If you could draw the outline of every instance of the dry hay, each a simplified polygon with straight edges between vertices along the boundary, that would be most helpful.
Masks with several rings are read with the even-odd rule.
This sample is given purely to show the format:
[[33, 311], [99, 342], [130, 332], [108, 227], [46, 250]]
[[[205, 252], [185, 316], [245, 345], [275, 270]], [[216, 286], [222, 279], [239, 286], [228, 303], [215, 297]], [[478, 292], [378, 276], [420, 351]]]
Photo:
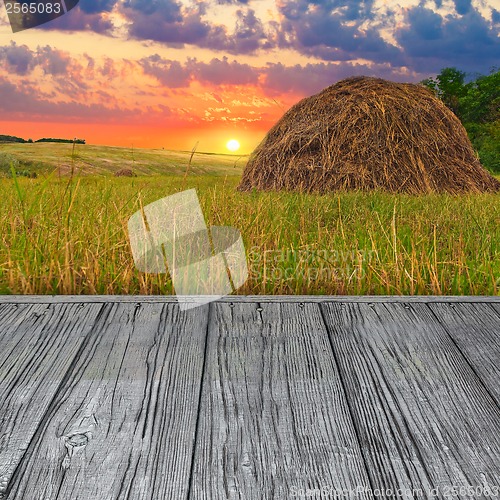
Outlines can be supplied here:
[[121, 176], [128, 177], [136, 177], [136, 175], [132, 169], [126, 168], [122, 168], [124, 169], [119, 170], [114, 173], [114, 176], [119, 177], [123, 177]]
[[363, 190], [380, 189], [392, 192], [423, 193], [430, 192], [494, 192], [500, 190], [500, 182], [490, 175], [480, 164], [464, 128], [458, 118], [430, 91], [421, 85], [397, 83], [369, 77], [354, 77], [342, 81], [296, 104], [280, 119], [250, 156], [238, 189], [244, 191], [254, 188], [261, 190], [297, 190], [322, 193], [337, 190]]

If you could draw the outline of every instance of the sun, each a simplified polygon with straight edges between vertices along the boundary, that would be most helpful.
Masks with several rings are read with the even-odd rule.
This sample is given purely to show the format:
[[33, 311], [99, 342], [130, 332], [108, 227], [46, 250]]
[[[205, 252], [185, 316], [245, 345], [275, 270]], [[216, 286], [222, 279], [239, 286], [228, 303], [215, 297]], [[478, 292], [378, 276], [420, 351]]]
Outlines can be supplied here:
[[240, 147], [240, 142], [234, 139], [232, 139], [227, 142], [226, 146], [229, 151], [233, 152], [237, 151]]

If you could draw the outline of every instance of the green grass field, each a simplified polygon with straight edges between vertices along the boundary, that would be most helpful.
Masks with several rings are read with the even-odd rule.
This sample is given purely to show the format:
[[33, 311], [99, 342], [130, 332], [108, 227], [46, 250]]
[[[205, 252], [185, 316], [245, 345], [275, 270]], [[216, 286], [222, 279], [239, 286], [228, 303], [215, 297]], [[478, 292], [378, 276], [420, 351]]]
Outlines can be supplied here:
[[[73, 168], [80, 175], [104, 175], [113, 174], [123, 168], [132, 168], [137, 175], [148, 175], [163, 174], [184, 175], [191, 156], [191, 152], [173, 151], [158, 149], [147, 149], [108, 147], [76, 144], [73, 151], [73, 144], [42, 143], [28, 144], [8, 143], [0, 144], [0, 173], [8, 173], [12, 159], [19, 161], [18, 169], [46, 173], [53, 172], [57, 175], [69, 175]], [[246, 161], [246, 156], [234, 155], [218, 155], [197, 152], [193, 156], [188, 173], [195, 175], [205, 174], [216, 175], [239, 175]]]
[[[137, 150], [77, 145], [73, 154], [71, 144], [2, 144], [0, 148], [0, 186], [2, 197], [0, 208], [0, 294], [173, 294], [170, 276], [142, 274], [134, 268], [128, 242], [127, 219], [141, 207], [167, 195], [190, 188], [196, 188], [209, 225], [233, 226], [241, 231], [247, 249], [250, 277], [239, 294], [500, 294], [500, 195], [477, 195], [459, 196], [437, 195], [414, 196], [379, 193], [344, 193], [321, 196], [296, 193], [238, 193], [236, 189], [246, 158], [228, 155], [195, 154], [188, 170], [190, 153], [159, 150]], [[8, 177], [8, 163], [17, 160], [16, 169], [38, 171], [37, 179]], [[138, 178], [113, 177], [112, 173], [124, 167], [133, 168]]]

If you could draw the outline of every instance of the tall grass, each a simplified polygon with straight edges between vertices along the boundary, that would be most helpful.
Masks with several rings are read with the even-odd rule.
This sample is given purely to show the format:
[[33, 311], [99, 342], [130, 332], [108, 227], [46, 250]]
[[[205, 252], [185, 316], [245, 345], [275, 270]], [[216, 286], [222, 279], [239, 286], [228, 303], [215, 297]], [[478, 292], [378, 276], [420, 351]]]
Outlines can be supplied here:
[[475, 195], [455, 197], [444, 195], [415, 196], [357, 192], [319, 196], [296, 193], [240, 193], [235, 190], [239, 177], [191, 176], [187, 183], [184, 175], [128, 178], [102, 177], [97, 176], [37, 179], [16, 178], [0, 180], [2, 203], [0, 207], [0, 293], [27, 294], [172, 294], [172, 284], [168, 275], [151, 275], [138, 272], [134, 267], [128, 242], [127, 219], [141, 207], [174, 192], [193, 187], [197, 189], [209, 225], [228, 225], [240, 229], [247, 249], [250, 277], [239, 293], [258, 294], [500, 294], [500, 204], [498, 195]]

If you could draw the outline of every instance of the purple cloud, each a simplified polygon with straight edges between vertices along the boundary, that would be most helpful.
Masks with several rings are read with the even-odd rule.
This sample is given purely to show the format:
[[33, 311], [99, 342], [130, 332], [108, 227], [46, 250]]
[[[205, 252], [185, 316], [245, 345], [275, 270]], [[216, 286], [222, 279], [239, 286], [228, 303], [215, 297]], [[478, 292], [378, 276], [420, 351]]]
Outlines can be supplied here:
[[137, 109], [125, 109], [104, 107], [100, 104], [85, 104], [76, 101], [66, 102], [52, 102], [42, 95], [36, 87], [25, 83], [22, 87], [14, 85], [0, 76], [0, 109], [0, 113], [8, 113], [11, 119], [46, 120], [59, 120], [79, 122], [83, 120], [87, 121], [104, 122], [102, 121], [118, 122], [126, 119], [131, 120], [142, 115], [145, 110]]
[[190, 77], [191, 75], [189, 69], [183, 66], [177, 61], [163, 59], [157, 54], [141, 59], [139, 62], [145, 74], [151, 75], [164, 85], [173, 88], [185, 87], [189, 85]]
[[84, 11], [79, 3], [76, 7], [66, 14], [46, 24], [39, 26], [38, 29], [49, 30], [72, 31], [76, 32], [81, 31], [87, 31], [103, 34], [111, 35], [114, 27], [111, 21], [105, 16], [106, 12], [94, 12]]
[[339, 64], [323, 63], [290, 66], [286, 66], [280, 63], [269, 64], [263, 72], [265, 76], [263, 88], [268, 95], [276, 95], [289, 92], [305, 96], [314, 94], [344, 78], [357, 75], [376, 76], [397, 81], [418, 80], [418, 76], [414, 74], [413, 78], [407, 74], [398, 73], [395, 69], [387, 65], [373, 65], [344, 62]]
[[6, 46], [0, 47], [0, 60], [6, 67], [7, 71], [20, 75], [24, 75], [30, 72], [36, 63], [33, 55], [30, 49], [26, 45], [18, 46], [13, 40], [10, 45]]
[[199, 81], [216, 85], [236, 85], [257, 84], [259, 74], [259, 70], [248, 65], [239, 63], [235, 60], [230, 62], [226, 56], [221, 59], [215, 58], [208, 63], [198, 62], [192, 59], [188, 64], [192, 73]]
[[471, 72], [487, 73], [490, 67], [498, 64], [498, 54], [500, 54], [500, 40], [497, 30], [476, 9], [471, 9], [464, 15], [457, 17], [449, 15], [442, 17], [425, 8], [419, 6], [409, 10], [407, 14], [408, 25], [397, 31], [396, 36], [405, 53], [407, 60], [407, 65], [421, 72], [437, 72], [442, 68], [448, 66], [456, 66], [461, 69]]
[[292, 3], [286, 2], [278, 8], [283, 17], [281, 31], [289, 34], [285, 45], [305, 54], [323, 59], [332, 61], [353, 60], [363, 58], [378, 62], [390, 62], [395, 65], [402, 65], [403, 59], [401, 52], [398, 48], [382, 38], [376, 27], [365, 27], [363, 23], [373, 17], [370, 11], [371, 2], [355, 1], [346, 8], [341, 2], [333, 1], [317, 2], [313, 3], [306, 0], [298, 0]]

